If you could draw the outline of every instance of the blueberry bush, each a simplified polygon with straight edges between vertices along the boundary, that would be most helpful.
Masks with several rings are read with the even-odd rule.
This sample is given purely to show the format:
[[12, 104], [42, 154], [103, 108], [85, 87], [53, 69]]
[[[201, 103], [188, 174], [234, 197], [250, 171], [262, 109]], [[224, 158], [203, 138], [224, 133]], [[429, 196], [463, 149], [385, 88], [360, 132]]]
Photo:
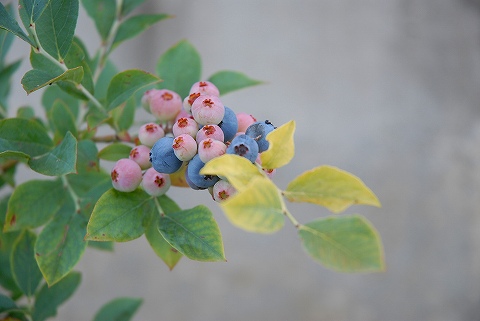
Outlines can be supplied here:
[[[281, 229], [286, 221], [292, 223], [307, 254], [327, 268], [342, 272], [374, 272], [384, 270], [383, 250], [379, 235], [367, 219], [359, 215], [337, 215], [353, 204], [381, 206], [375, 194], [356, 176], [332, 166], [320, 166], [299, 174], [282, 190], [271, 178], [294, 157], [295, 121], [279, 125], [224, 105], [221, 97], [227, 93], [262, 83], [236, 71], [224, 70], [203, 79], [199, 52], [186, 40], [180, 41], [158, 57], [155, 74], [136, 69], [119, 71], [109, 56], [115, 49], [154, 24], [171, 17], [167, 14], [139, 14], [134, 11], [145, 0], [19, 0], [19, 3], [0, 4], [0, 190], [0, 318], [4, 320], [44, 320], [56, 315], [57, 308], [73, 294], [81, 281], [81, 274], [73, 270], [87, 247], [111, 251], [115, 242], [126, 242], [145, 235], [154, 252], [172, 270], [182, 257], [200, 261], [226, 261], [221, 233], [210, 209], [203, 204], [185, 210], [167, 195], [170, 188], [190, 188], [194, 194], [205, 190], [205, 204], [218, 205], [232, 224], [249, 232], [272, 233]], [[31, 106], [18, 107], [14, 117], [8, 117], [11, 80], [22, 60], [7, 62], [7, 53], [15, 36], [29, 44], [31, 69], [22, 77], [21, 84], [26, 94], [37, 94], [46, 117], [39, 117]], [[138, 298], [116, 298], [104, 305], [92, 320], [129, 320], [142, 301]], [[102, 44], [92, 54], [75, 33], [80, 4], [95, 23]], [[287, 208], [287, 202], [305, 202], [327, 207], [333, 215], [302, 224]], [[17, 185], [15, 178], [19, 163], [43, 176]], [[151, 116], [150, 121], [136, 128], [134, 118], [143, 107]]]

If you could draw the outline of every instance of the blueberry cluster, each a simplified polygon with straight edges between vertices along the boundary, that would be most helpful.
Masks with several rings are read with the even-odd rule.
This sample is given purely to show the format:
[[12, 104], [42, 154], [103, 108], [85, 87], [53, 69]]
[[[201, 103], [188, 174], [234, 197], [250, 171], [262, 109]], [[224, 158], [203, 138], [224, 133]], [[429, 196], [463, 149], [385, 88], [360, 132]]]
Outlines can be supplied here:
[[[120, 160], [112, 171], [113, 186], [120, 191], [131, 191], [137, 188], [141, 183], [146, 192], [155, 196], [165, 193], [171, 183], [169, 175], [183, 171], [186, 183], [194, 190], [208, 189], [216, 201], [222, 201], [235, 193], [235, 189], [227, 181], [216, 176], [200, 174], [200, 171], [209, 160], [224, 154], [235, 154], [246, 158], [253, 163], [260, 163], [260, 154], [268, 149], [269, 143], [265, 136], [276, 128], [268, 121], [259, 122], [253, 116], [246, 113], [237, 113], [223, 104], [219, 97], [219, 89], [210, 81], [201, 81], [192, 85], [188, 96], [183, 99], [175, 92], [165, 89], [153, 89], [146, 91], [142, 98], [142, 103], [145, 109], [155, 116], [161, 125], [154, 123], [149, 123], [142, 126], [138, 132], [139, 145], [132, 149], [129, 159]], [[268, 170], [266, 174], [271, 175], [274, 170]], [[147, 169], [142, 180], [142, 172]]]

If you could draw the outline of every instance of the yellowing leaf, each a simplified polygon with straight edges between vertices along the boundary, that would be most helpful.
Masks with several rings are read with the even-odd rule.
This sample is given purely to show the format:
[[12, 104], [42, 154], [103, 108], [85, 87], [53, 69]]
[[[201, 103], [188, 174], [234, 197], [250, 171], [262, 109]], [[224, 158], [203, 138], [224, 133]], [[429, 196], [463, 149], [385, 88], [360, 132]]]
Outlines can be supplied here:
[[237, 155], [225, 154], [215, 158], [206, 163], [200, 172], [203, 175], [216, 175], [224, 177], [239, 191], [244, 190], [254, 177], [263, 177], [258, 168], [247, 159]]
[[298, 232], [304, 247], [308, 254], [315, 260], [330, 269], [341, 272], [376, 272], [384, 270], [384, 264], [383, 247], [379, 235], [367, 219], [358, 215], [352, 215], [350, 216], [344, 216], [323, 218], [301, 226]]
[[295, 122], [292, 120], [269, 133], [266, 137], [270, 144], [268, 150], [264, 152], [260, 155], [262, 167], [268, 169], [273, 169], [281, 167], [289, 163], [294, 155], [294, 139], [293, 139], [295, 128]]
[[268, 178], [262, 177], [255, 177], [247, 188], [241, 192], [221, 203], [220, 206], [232, 224], [247, 231], [259, 233], [272, 233], [282, 228], [284, 224], [284, 218], [283, 209], [284, 207], [283, 200], [278, 189]]
[[321, 166], [305, 172], [291, 181], [284, 192], [284, 196], [291, 202], [308, 202], [324, 206], [333, 212], [338, 213], [343, 211], [351, 205], [356, 204], [370, 205], [380, 207], [380, 202], [374, 193], [357, 177], [347, 172], [331, 166]]

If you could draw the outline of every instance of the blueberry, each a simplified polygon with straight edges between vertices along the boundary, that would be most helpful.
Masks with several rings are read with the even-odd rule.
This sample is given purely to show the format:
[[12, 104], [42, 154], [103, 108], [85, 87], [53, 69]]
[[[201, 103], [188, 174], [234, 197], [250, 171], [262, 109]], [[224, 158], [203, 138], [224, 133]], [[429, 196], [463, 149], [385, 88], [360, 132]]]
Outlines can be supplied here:
[[204, 189], [214, 185], [219, 179], [219, 176], [209, 175], [204, 175], [200, 174], [200, 170], [202, 169], [205, 164], [201, 160], [198, 154], [193, 157], [193, 159], [188, 163], [186, 173], [187, 183], [190, 181], [189, 185], [192, 184], [200, 189]]
[[259, 152], [259, 148], [257, 142], [251, 137], [244, 134], [240, 134], [234, 138], [228, 147], [226, 151], [227, 154], [235, 154], [244, 157], [248, 159], [253, 163], [254, 163], [257, 157]]
[[269, 143], [266, 139], [267, 134], [274, 130], [275, 129], [274, 125], [267, 120], [263, 122], [256, 122], [248, 127], [245, 132], [245, 134], [257, 141], [258, 147], [260, 153], [268, 149], [269, 145]]
[[113, 187], [117, 190], [123, 192], [131, 192], [135, 190], [140, 184], [142, 180], [142, 171], [140, 167], [136, 162], [128, 158], [124, 158], [117, 161], [113, 168], [111, 172], [111, 178]]
[[170, 174], [176, 172], [182, 166], [182, 161], [178, 159], [175, 155], [173, 147], [172, 148], [174, 138], [167, 136], [160, 139], [155, 143], [150, 152], [151, 156], [150, 160], [154, 169], [160, 173], [165, 173]]
[[238, 121], [236, 115], [233, 110], [225, 106], [225, 114], [222, 120], [219, 124], [218, 126], [223, 130], [224, 134], [224, 142], [229, 141], [233, 139], [238, 130]]

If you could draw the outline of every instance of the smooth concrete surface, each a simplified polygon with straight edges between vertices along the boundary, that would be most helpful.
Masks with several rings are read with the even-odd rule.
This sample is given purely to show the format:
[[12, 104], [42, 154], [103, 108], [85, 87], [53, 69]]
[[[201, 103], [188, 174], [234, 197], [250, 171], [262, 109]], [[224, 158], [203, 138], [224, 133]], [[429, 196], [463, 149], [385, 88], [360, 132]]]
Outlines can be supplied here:
[[[90, 320], [101, 305], [118, 296], [141, 297], [145, 300], [133, 320], [259, 320], [400, 321], [404, 320], [467, 321], [480, 320], [480, 5], [475, 0], [294, 1], [280, 0], [250, 1], [148, 1], [140, 8], [145, 12], [165, 12], [175, 15], [174, 19], [163, 21], [140, 37], [119, 47], [113, 56], [120, 69], [139, 68], [153, 72], [158, 56], [182, 38], [191, 41], [203, 57], [205, 78], [220, 69], [234, 69], [267, 83], [224, 96], [225, 103], [238, 112], [243, 111], [279, 124], [296, 119], [296, 155], [291, 164], [278, 171], [275, 181], [282, 187], [299, 174], [320, 164], [335, 165], [360, 177], [377, 194], [383, 205], [381, 209], [362, 206], [351, 207], [345, 214], [361, 213], [375, 225], [383, 239], [387, 266], [386, 273], [352, 275], [332, 272], [313, 262], [303, 251], [294, 229], [288, 221], [284, 229], [272, 235], [258, 235], [245, 232], [232, 226], [206, 192], [173, 189], [170, 194], [184, 209], [204, 202], [212, 209], [223, 234], [228, 263], [200, 263], [183, 259], [172, 272], [157, 258], [144, 239], [117, 245], [114, 254], [88, 249], [76, 269], [83, 273], [83, 282], [73, 298], [60, 308], [57, 320]], [[290, 209], [302, 223], [328, 215], [327, 211], [312, 205], [291, 204]], [[77, 31], [93, 50], [98, 43], [92, 24], [83, 12]], [[14, 105], [30, 102], [38, 107], [39, 92], [26, 97], [17, 83]], [[142, 114], [138, 122], [149, 118]]]

